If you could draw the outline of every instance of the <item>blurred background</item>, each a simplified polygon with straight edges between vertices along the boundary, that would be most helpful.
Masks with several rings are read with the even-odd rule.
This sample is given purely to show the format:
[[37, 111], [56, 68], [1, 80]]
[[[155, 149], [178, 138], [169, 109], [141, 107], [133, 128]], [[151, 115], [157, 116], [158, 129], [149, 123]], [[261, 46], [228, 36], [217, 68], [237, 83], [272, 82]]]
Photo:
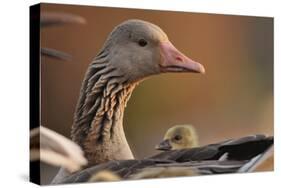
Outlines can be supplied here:
[[[192, 13], [182, 12], [113, 8], [48, 4], [42, 4], [41, 11], [70, 13], [84, 17], [88, 23], [81, 25], [68, 25], [41, 29], [41, 46], [53, 48], [73, 55], [73, 61], [62, 61], [42, 56], [41, 63], [42, 82], [41, 103], [41, 121], [43, 125], [64, 135], [69, 137], [75, 108], [80, 88], [86, 69], [101, 47], [107, 36], [116, 25], [128, 19], [141, 19], [154, 23], [162, 28], [176, 47], [189, 57], [203, 64], [206, 70], [206, 75], [194, 74], [165, 74], [152, 77], [146, 80], [135, 89], [125, 111], [124, 122], [126, 136], [136, 158], [143, 158], [157, 153], [154, 147], [162, 138], [167, 129], [176, 124], [193, 124], [198, 131], [201, 145], [219, 141], [226, 139], [240, 137], [251, 134], [262, 134], [273, 135], [273, 18]], [[41, 183], [48, 183], [56, 173], [56, 169], [41, 165]]]

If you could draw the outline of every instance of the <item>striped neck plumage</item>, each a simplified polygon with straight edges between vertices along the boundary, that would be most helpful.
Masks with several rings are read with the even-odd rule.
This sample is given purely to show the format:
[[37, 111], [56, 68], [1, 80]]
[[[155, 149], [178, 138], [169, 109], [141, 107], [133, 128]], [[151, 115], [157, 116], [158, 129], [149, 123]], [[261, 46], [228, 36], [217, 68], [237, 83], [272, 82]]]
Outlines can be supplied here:
[[123, 128], [123, 115], [125, 106], [136, 84], [137, 83], [129, 83], [123, 75], [117, 69], [110, 66], [107, 53], [102, 51], [90, 65], [84, 79], [80, 93], [80, 97], [76, 109], [74, 121], [72, 128], [72, 139], [81, 146], [85, 153], [86, 158], [89, 160], [90, 164], [96, 164], [101, 162], [105, 162], [109, 160], [133, 159], [133, 156], [126, 139]]

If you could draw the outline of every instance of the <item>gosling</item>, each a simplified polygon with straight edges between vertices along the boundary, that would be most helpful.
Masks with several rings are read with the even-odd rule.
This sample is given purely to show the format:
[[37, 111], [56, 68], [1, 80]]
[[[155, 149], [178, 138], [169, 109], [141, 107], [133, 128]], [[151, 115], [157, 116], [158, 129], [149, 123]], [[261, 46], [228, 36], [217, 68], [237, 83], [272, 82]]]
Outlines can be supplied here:
[[160, 150], [167, 151], [172, 150], [176, 150], [188, 148], [198, 147], [199, 145], [198, 137], [197, 133], [195, 129], [192, 125], [177, 125], [168, 129], [162, 141], [157, 145], [156, 145], [155, 149]]

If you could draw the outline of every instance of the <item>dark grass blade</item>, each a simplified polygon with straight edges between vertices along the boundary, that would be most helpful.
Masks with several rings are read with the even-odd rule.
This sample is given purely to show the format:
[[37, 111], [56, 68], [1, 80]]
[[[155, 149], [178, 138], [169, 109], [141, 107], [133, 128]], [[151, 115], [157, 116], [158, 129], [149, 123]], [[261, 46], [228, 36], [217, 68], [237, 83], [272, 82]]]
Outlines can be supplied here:
[[59, 51], [54, 49], [44, 47], [42, 48], [41, 49], [41, 55], [48, 57], [57, 59], [61, 60], [70, 61], [72, 58], [72, 56], [64, 52]]
[[41, 18], [40, 23], [41, 27], [45, 27], [61, 25], [70, 24], [85, 24], [86, 22], [86, 21], [83, 17], [76, 15], [67, 13], [49, 12], [44, 12], [42, 13], [41, 14]]

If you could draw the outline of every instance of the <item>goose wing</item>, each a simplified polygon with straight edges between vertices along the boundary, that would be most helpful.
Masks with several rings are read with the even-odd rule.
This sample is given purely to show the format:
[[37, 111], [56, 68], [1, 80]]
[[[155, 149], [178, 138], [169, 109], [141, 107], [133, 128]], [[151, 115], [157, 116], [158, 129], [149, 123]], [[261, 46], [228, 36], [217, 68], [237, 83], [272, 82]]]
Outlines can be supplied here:
[[221, 142], [200, 147], [178, 150], [174, 150], [160, 153], [160, 154], [150, 157], [156, 159], [161, 159], [172, 160], [178, 162], [194, 161], [211, 160], [223, 160], [224, 156], [229, 160], [248, 160], [259, 154], [264, 152], [267, 149], [273, 144], [273, 137], [267, 137], [264, 135], [252, 135], [236, 139], [232, 139]]
[[195, 175], [216, 174], [226, 173], [245, 172], [253, 171], [253, 167], [258, 163], [261, 163], [269, 154], [273, 145], [273, 137], [267, 137], [263, 135], [252, 135], [254, 136], [249, 136], [238, 139], [233, 139], [214, 144], [196, 148], [170, 151], [164, 152], [146, 159], [140, 160], [130, 160], [112, 161], [84, 169], [65, 178], [60, 183], [87, 182], [91, 176], [99, 172], [99, 171], [108, 170], [118, 175], [124, 179], [133, 179], [174, 176], [172, 175], [180, 176], [180, 171], [185, 172], [181, 175]]

